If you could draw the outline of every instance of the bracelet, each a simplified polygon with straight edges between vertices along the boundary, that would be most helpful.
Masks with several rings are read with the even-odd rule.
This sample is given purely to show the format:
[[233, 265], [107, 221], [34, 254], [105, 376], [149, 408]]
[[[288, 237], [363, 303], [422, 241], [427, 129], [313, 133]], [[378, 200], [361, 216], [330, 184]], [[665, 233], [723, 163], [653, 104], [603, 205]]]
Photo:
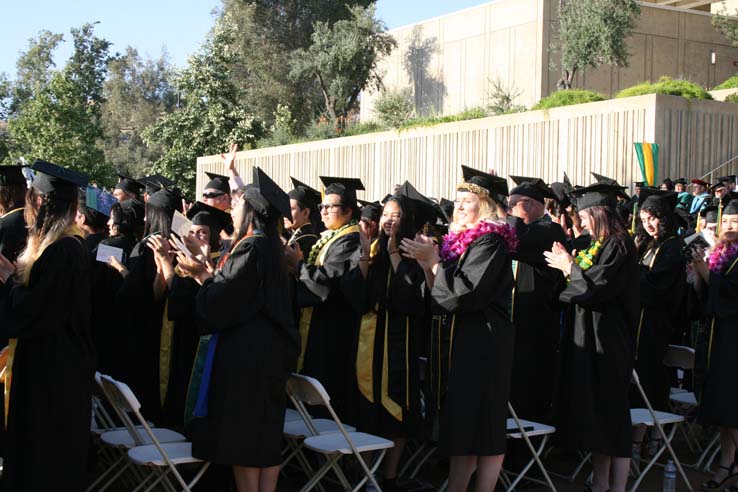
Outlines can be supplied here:
[[392, 251], [388, 250], [388, 252], [390, 255], [395, 254], [399, 252], [399, 247], [398, 249], [390, 250]]

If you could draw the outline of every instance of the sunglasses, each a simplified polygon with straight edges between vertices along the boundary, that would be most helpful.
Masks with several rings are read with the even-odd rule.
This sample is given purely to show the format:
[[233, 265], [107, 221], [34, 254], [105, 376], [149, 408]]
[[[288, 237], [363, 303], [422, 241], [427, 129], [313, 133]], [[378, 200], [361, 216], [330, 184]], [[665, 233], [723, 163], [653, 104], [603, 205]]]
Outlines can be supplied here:
[[203, 198], [210, 199], [217, 198], [226, 195], [226, 193], [224, 192], [207, 192], [202, 194]]
[[324, 212], [329, 213], [332, 211], [336, 208], [342, 208], [344, 207], [340, 204], [319, 204], [317, 208], [318, 208], [319, 213], [320, 212], [326, 211]]

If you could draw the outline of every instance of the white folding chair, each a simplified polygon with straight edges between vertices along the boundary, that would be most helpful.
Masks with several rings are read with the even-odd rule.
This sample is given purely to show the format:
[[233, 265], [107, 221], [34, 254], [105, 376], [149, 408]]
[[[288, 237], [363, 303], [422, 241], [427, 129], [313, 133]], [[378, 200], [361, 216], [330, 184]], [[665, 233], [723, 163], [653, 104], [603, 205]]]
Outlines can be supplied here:
[[[127, 385], [103, 375], [101, 379], [104, 390], [131, 435], [147, 436], [141, 438], [141, 443], [150, 442], [150, 444], [137, 445], [128, 450], [127, 455], [133, 464], [154, 469], [133, 491], [137, 492], [146, 485], [151, 478], [157, 477], [143, 492], [149, 492], [161, 482], [170, 490], [176, 489], [167, 476], [172, 473], [184, 491], [190, 492], [192, 487], [198, 482], [210, 464], [194, 457], [191, 452], [191, 442], [161, 442], [143, 417], [140, 412], [140, 403]], [[176, 466], [184, 464], [203, 464], [190, 482], [186, 483]], [[136, 428], [128, 414], [133, 414], [141, 429]]]
[[[107, 467], [85, 491], [89, 492], [100, 486], [99, 492], [103, 492], [117, 480], [121, 477], [125, 478], [134, 485], [144, 477], [128, 458], [128, 451], [137, 446], [153, 444], [151, 440], [143, 430], [142, 425], [134, 426], [127, 414], [127, 410], [118, 406], [103, 383], [103, 375], [96, 371], [95, 380], [102, 394], [109, 403], [123, 426], [118, 426], [113, 418], [105, 408], [99, 398], [93, 396], [93, 416], [97, 426], [93, 431], [102, 447], [109, 451]], [[168, 443], [173, 442], [185, 442], [186, 438], [181, 434], [170, 429], [154, 427], [151, 423], [147, 422], [152, 432], [160, 442]], [[133, 475], [129, 477], [128, 472]]]
[[[630, 489], [631, 492], [635, 492], [643, 479], [648, 472], [653, 466], [664, 451], [667, 450], [676, 466], [679, 473], [686, 485], [688, 490], [692, 492], [693, 489], [683, 469], [682, 465], [671, 444], [677, 428], [679, 424], [685, 421], [684, 417], [680, 415], [664, 412], [658, 412], [654, 410], [640, 382], [637, 372], [633, 368], [632, 375], [632, 381], [636, 386], [644, 403], [646, 404], [647, 409], [631, 409], [631, 420], [633, 426], [644, 425], [648, 427], [655, 427], [658, 431], [663, 443], [651, 458], [646, 467], [639, 471], [638, 476]], [[673, 425], [668, 435], [664, 430], [663, 425]]]
[[[540, 458], [544, 451], [549, 438], [556, 432], [555, 427], [536, 422], [519, 419], [512, 405], [508, 401], [508, 408], [512, 418], [508, 418], [507, 423], [507, 439], [522, 439], [525, 443], [531, 453], [531, 458], [519, 473], [514, 473], [502, 470], [501, 479], [506, 486], [506, 490], [510, 491], [514, 490], [518, 483], [522, 480], [533, 465], [536, 464], [544, 477], [544, 481], [532, 478], [528, 480], [546, 485], [554, 492], [558, 492]], [[529, 438], [538, 436], [543, 436], [537, 450], [533, 445]], [[511, 482], [509, 480], [509, 475], [516, 476], [515, 480]]]
[[[394, 442], [370, 434], [348, 431], [336, 414], [330, 403], [330, 397], [321, 383], [315, 379], [294, 373], [288, 381], [288, 393], [295, 407], [303, 417], [305, 424], [310, 427], [310, 420], [304, 404], [324, 406], [338, 428], [339, 432], [319, 433], [306, 438], [303, 442], [305, 448], [322, 455], [326, 458], [326, 462], [302, 488], [302, 492], [306, 492], [315, 487], [329, 470], [333, 469], [345, 490], [356, 492], [362, 488], [366, 482], [370, 481], [377, 491], [382, 491], [374, 476], [387, 450], [394, 446]], [[345, 455], [354, 455], [364, 473], [364, 477], [352, 488], [340, 467], [339, 460]], [[367, 465], [360, 453], [379, 451], [372, 468]]]

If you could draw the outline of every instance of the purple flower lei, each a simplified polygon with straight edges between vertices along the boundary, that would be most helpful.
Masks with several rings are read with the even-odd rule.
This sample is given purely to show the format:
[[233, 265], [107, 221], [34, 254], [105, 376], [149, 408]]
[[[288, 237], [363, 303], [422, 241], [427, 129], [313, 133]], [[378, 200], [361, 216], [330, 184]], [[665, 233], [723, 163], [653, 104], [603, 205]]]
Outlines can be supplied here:
[[732, 244], [728, 246], [723, 242], [715, 247], [708, 260], [709, 270], [715, 273], [723, 273], [727, 268], [730, 262], [735, 258], [738, 253], [738, 243]]
[[443, 237], [444, 240], [440, 255], [443, 261], [455, 261], [463, 254], [472, 242], [484, 235], [491, 233], [496, 234], [502, 238], [510, 252], [514, 252], [518, 245], [518, 240], [514, 228], [504, 223], [498, 223], [482, 221], [473, 228], [455, 232], [450, 232]]

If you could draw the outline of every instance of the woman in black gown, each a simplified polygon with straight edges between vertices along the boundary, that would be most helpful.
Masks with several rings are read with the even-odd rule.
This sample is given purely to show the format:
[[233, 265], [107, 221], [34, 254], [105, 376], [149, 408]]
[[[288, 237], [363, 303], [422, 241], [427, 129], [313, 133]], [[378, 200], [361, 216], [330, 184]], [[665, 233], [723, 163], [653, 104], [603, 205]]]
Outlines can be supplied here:
[[[644, 390], [653, 408], [662, 411], [669, 411], [670, 376], [663, 361], [675, 328], [687, 317], [684, 309], [686, 290], [686, 264], [682, 251], [684, 244], [677, 234], [677, 226], [674, 211], [677, 204], [677, 194], [672, 192], [656, 192], [643, 188], [639, 196], [640, 208], [636, 237], [640, 268], [640, 297], [641, 311], [636, 337], [636, 356], [635, 367]], [[646, 425], [634, 429], [632, 441], [634, 459], [640, 457]], [[653, 427], [648, 447], [648, 455], [653, 455], [663, 442]], [[631, 388], [631, 408], [646, 408], [638, 391]]]
[[91, 411], [91, 400], [94, 366], [94, 351], [90, 331], [90, 283], [89, 258], [79, 230], [74, 224], [78, 197], [79, 175], [49, 163], [38, 161], [33, 166], [37, 173], [26, 207], [35, 220], [30, 226], [27, 246], [18, 258], [18, 269], [0, 254], [0, 337], [10, 338], [8, 364], [6, 371], [6, 415], [6, 451], [4, 455], [3, 484], [8, 491], [84, 490]]
[[[424, 289], [424, 272], [417, 262], [402, 258], [399, 252], [399, 241], [403, 238], [413, 238], [423, 224], [423, 214], [417, 209], [422, 205], [414, 205], [411, 196], [422, 203], [422, 197], [407, 181], [397, 193], [386, 201], [379, 223], [380, 231], [377, 254], [371, 257], [371, 235], [366, 222], [360, 222], [362, 250], [358, 271], [354, 270], [348, 280], [350, 290], [354, 292], [363, 314], [360, 327], [356, 364], [358, 385], [361, 395], [359, 407], [359, 430], [392, 439], [396, 445], [388, 451], [384, 464], [384, 478], [382, 489], [389, 492], [395, 490], [398, 467], [406, 440], [418, 435], [420, 419], [420, 387], [416, 330], [422, 326], [421, 321], [425, 310]], [[425, 206], [432, 210], [433, 204], [428, 201]]]
[[568, 279], [568, 285], [559, 298], [569, 305], [561, 345], [562, 366], [558, 396], [555, 403], [556, 425], [562, 446], [569, 449], [590, 451], [593, 455], [593, 492], [625, 492], [631, 456], [631, 422], [629, 408], [629, 391], [635, 351], [635, 334], [638, 322], [639, 304], [639, 275], [636, 249], [625, 224], [616, 211], [616, 197], [621, 187], [599, 183], [573, 192], [582, 225], [588, 230], [593, 240], [589, 248], [572, 257], [563, 245], [555, 243], [552, 251], [544, 253], [549, 266], [561, 270]]
[[700, 415], [703, 424], [719, 426], [721, 436], [721, 449], [719, 469], [712, 479], [702, 485], [703, 490], [720, 491], [738, 480], [738, 468], [735, 462], [735, 457], [738, 446], [738, 379], [735, 374], [738, 363], [738, 202], [732, 200], [723, 210], [720, 225], [719, 241], [712, 251], [706, 264], [700, 250], [695, 254], [692, 264], [699, 280], [699, 288], [706, 293], [706, 312], [709, 317], [709, 343], [708, 366], [700, 400]]
[[299, 348], [281, 242], [277, 226], [282, 216], [290, 213], [289, 199], [285, 193], [259, 169], [255, 168], [255, 184], [247, 186], [232, 212], [236, 230], [231, 248], [221, 259], [218, 271], [212, 273], [201, 264], [178, 253], [179, 266], [202, 285], [196, 299], [196, 316], [201, 333], [212, 333], [215, 347], [211, 379], [200, 386], [203, 401], [197, 404], [196, 417], [191, 423], [193, 450], [195, 456], [213, 463], [233, 466], [238, 492], [255, 491], [266, 492], [275, 490], [281, 461], [282, 432], [286, 405], [285, 384], [295, 364]]
[[417, 260], [424, 270], [433, 304], [451, 316], [451, 358], [447, 392], [441, 409], [439, 449], [451, 458], [448, 490], [454, 492], [466, 491], [472, 474], [476, 470], [475, 490], [491, 492], [495, 488], [506, 449], [506, 426], [514, 341], [514, 333], [510, 318], [510, 305], [513, 281], [510, 253], [516, 248], [517, 240], [513, 229], [505, 223], [493, 198], [508, 194], [506, 180], [464, 166], [464, 182], [458, 184], [453, 223], [439, 255], [431, 240], [422, 236], [416, 240], [403, 239], [401, 246], [404, 255]]

